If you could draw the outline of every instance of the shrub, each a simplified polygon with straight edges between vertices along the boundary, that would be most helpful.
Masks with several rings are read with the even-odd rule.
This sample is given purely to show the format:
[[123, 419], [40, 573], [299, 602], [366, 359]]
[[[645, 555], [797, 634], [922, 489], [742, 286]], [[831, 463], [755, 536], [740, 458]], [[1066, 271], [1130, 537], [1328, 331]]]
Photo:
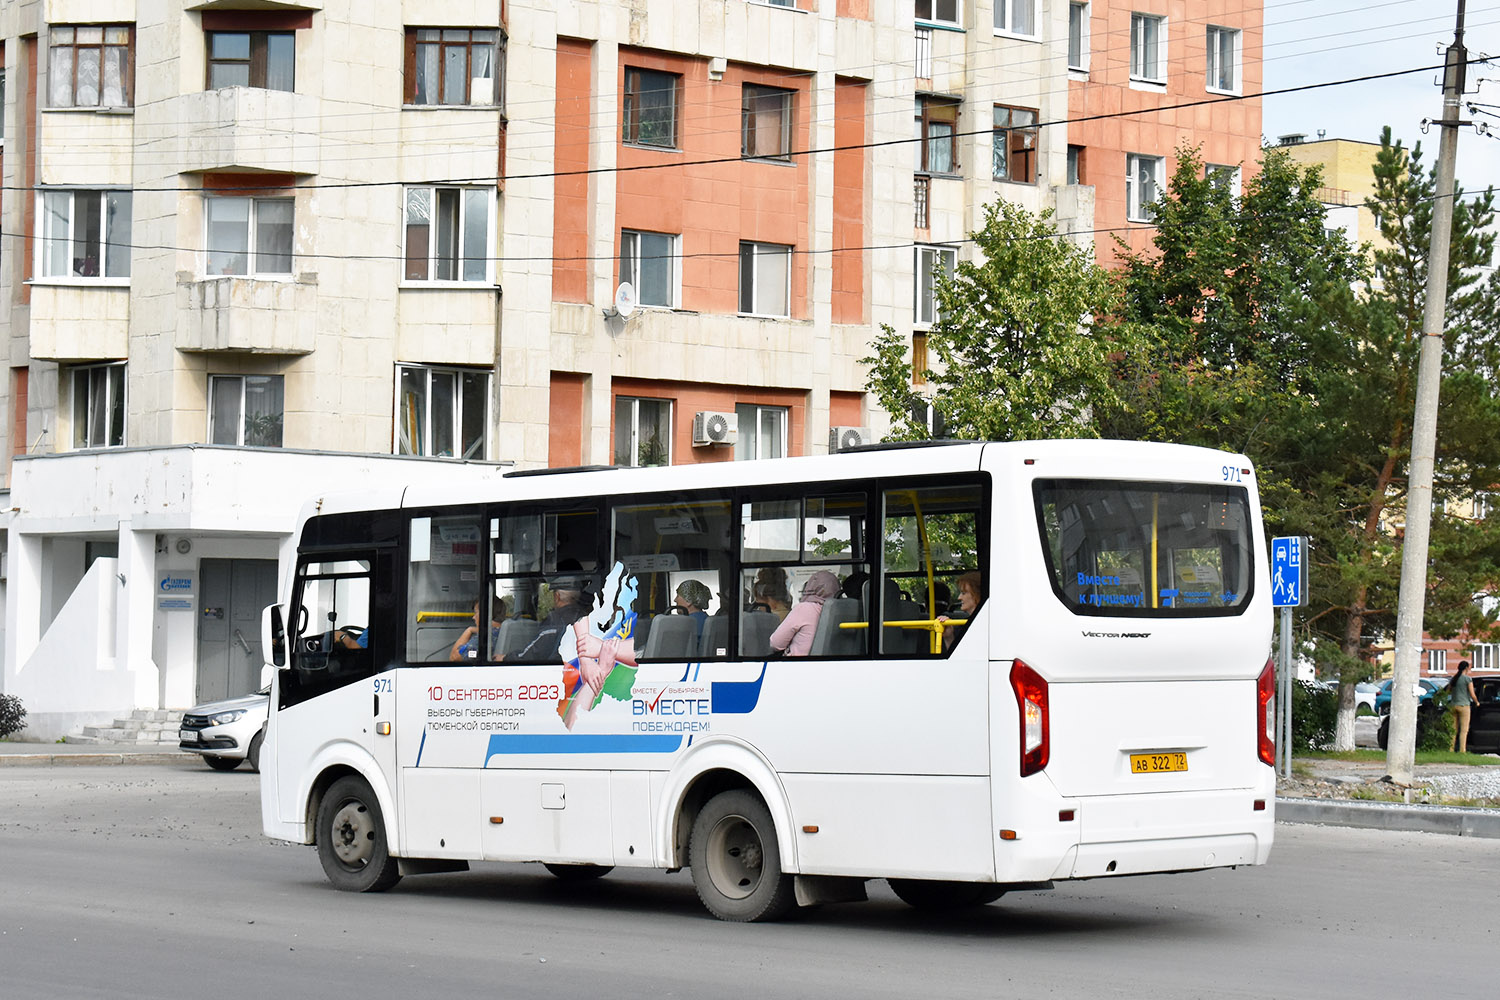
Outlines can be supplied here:
[[1298, 680], [1292, 684], [1292, 740], [1294, 749], [1322, 750], [1332, 742], [1335, 730], [1337, 707], [1336, 691], [1320, 687], [1310, 682]]
[[0, 738], [5, 738], [21, 730], [24, 726], [26, 711], [18, 697], [13, 695], [0, 693]]

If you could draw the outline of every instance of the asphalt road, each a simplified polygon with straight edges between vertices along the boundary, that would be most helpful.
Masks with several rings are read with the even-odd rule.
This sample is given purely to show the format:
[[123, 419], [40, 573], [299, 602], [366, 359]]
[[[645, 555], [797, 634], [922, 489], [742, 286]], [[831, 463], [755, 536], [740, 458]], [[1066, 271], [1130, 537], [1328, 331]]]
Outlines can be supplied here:
[[[1493, 997], [1488, 961], [1500, 937], [1490, 918], [1500, 877], [1500, 840], [1281, 825], [1270, 865], [1256, 869], [1064, 884], [1053, 892], [1015, 894], [982, 909], [936, 919], [908, 909], [877, 883], [869, 903], [826, 907], [777, 925], [729, 925], [711, 919], [700, 907], [687, 874], [620, 873], [583, 887], [559, 883], [538, 866], [481, 865], [468, 874], [410, 877], [386, 895], [342, 894], [326, 885], [312, 849], [266, 841], [259, 833], [256, 775], [184, 765], [0, 768], [0, 998], [314, 997], [755, 997], [1153, 997]], [[1452, 972], [1452, 956], [1466, 956], [1464, 972]]]

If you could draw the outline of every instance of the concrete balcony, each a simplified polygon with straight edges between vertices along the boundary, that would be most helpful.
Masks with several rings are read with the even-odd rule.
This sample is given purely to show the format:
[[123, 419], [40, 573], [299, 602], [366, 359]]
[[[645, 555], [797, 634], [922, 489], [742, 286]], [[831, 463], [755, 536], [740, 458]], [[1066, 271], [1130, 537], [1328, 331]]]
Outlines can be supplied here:
[[300, 274], [296, 280], [269, 280], [251, 277], [225, 277], [202, 280], [184, 273], [179, 275], [177, 287], [177, 322], [174, 347], [187, 352], [229, 352], [282, 355], [310, 355], [315, 347], [318, 288], [315, 274]]
[[31, 285], [30, 354], [34, 358], [59, 362], [123, 358], [128, 355], [130, 302], [130, 289], [125, 285], [39, 284]]
[[319, 131], [322, 99], [311, 95], [244, 87], [233, 87], [181, 95], [171, 99], [166, 119], [181, 123], [178, 135], [181, 145], [178, 157], [183, 172], [230, 171], [256, 171], [312, 175], [320, 170], [321, 142]]

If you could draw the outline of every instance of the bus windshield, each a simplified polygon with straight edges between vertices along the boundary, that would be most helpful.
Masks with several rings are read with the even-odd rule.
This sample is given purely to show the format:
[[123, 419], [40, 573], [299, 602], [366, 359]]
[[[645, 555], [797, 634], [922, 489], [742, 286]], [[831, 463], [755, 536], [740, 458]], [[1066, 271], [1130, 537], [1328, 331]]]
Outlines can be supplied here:
[[1247, 491], [1242, 487], [1173, 483], [1118, 482], [1094, 480], [1037, 480], [1033, 486], [1037, 515], [1054, 594], [1076, 615], [1132, 617], [1185, 617], [1238, 615], [1247, 605], [1252, 591], [1253, 557]]

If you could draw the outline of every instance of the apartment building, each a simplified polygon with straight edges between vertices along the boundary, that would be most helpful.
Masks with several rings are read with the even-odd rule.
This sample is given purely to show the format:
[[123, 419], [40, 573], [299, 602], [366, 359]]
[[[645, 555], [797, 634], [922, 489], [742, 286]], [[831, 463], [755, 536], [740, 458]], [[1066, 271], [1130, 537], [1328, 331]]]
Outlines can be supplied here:
[[1195, 146], [1208, 174], [1236, 192], [1256, 169], [1261, 149], [1261, 102], [1262, 78], [1263, 0], [1074, 0], [1068, 3], [1069, 120], [1066, 182], [1093, 186], [1095, 194], [1094, 222], [1098, 260], [1107, 267], [1117, 259], [1116, 238], [1123, 239], [1132, 251], [1145, 250], [1151, 243], [1152, 202], [1161, 195], [1175, 170], [1178, 149]]
[[910, 334], [917, 361], [934, 314], [933, 276], [971, 252], [967, 238], [995, 197], [1055, 211], [1061, 227], [1086, 241], [1095, 227], [1093, 186], [1069, 182], [1070, 4], [1056, 0], [766, 0], [257, 2], [253, 0], [0, 0], [5, 75], [0, 320], [7, 328], [5, 578], [4, 688], [27, 701], [34, 732], [48, 736], [131, 707], [170, 708], [255, 687], [260, 675], [258, 614], [286, 569], [297, 512], [307, 498], [332, 489], [390, 490], [411, 479], [498, 477], [509, 467], [682, 463], [814, 454], [885, 431], [859, 362], [882, 323]]

